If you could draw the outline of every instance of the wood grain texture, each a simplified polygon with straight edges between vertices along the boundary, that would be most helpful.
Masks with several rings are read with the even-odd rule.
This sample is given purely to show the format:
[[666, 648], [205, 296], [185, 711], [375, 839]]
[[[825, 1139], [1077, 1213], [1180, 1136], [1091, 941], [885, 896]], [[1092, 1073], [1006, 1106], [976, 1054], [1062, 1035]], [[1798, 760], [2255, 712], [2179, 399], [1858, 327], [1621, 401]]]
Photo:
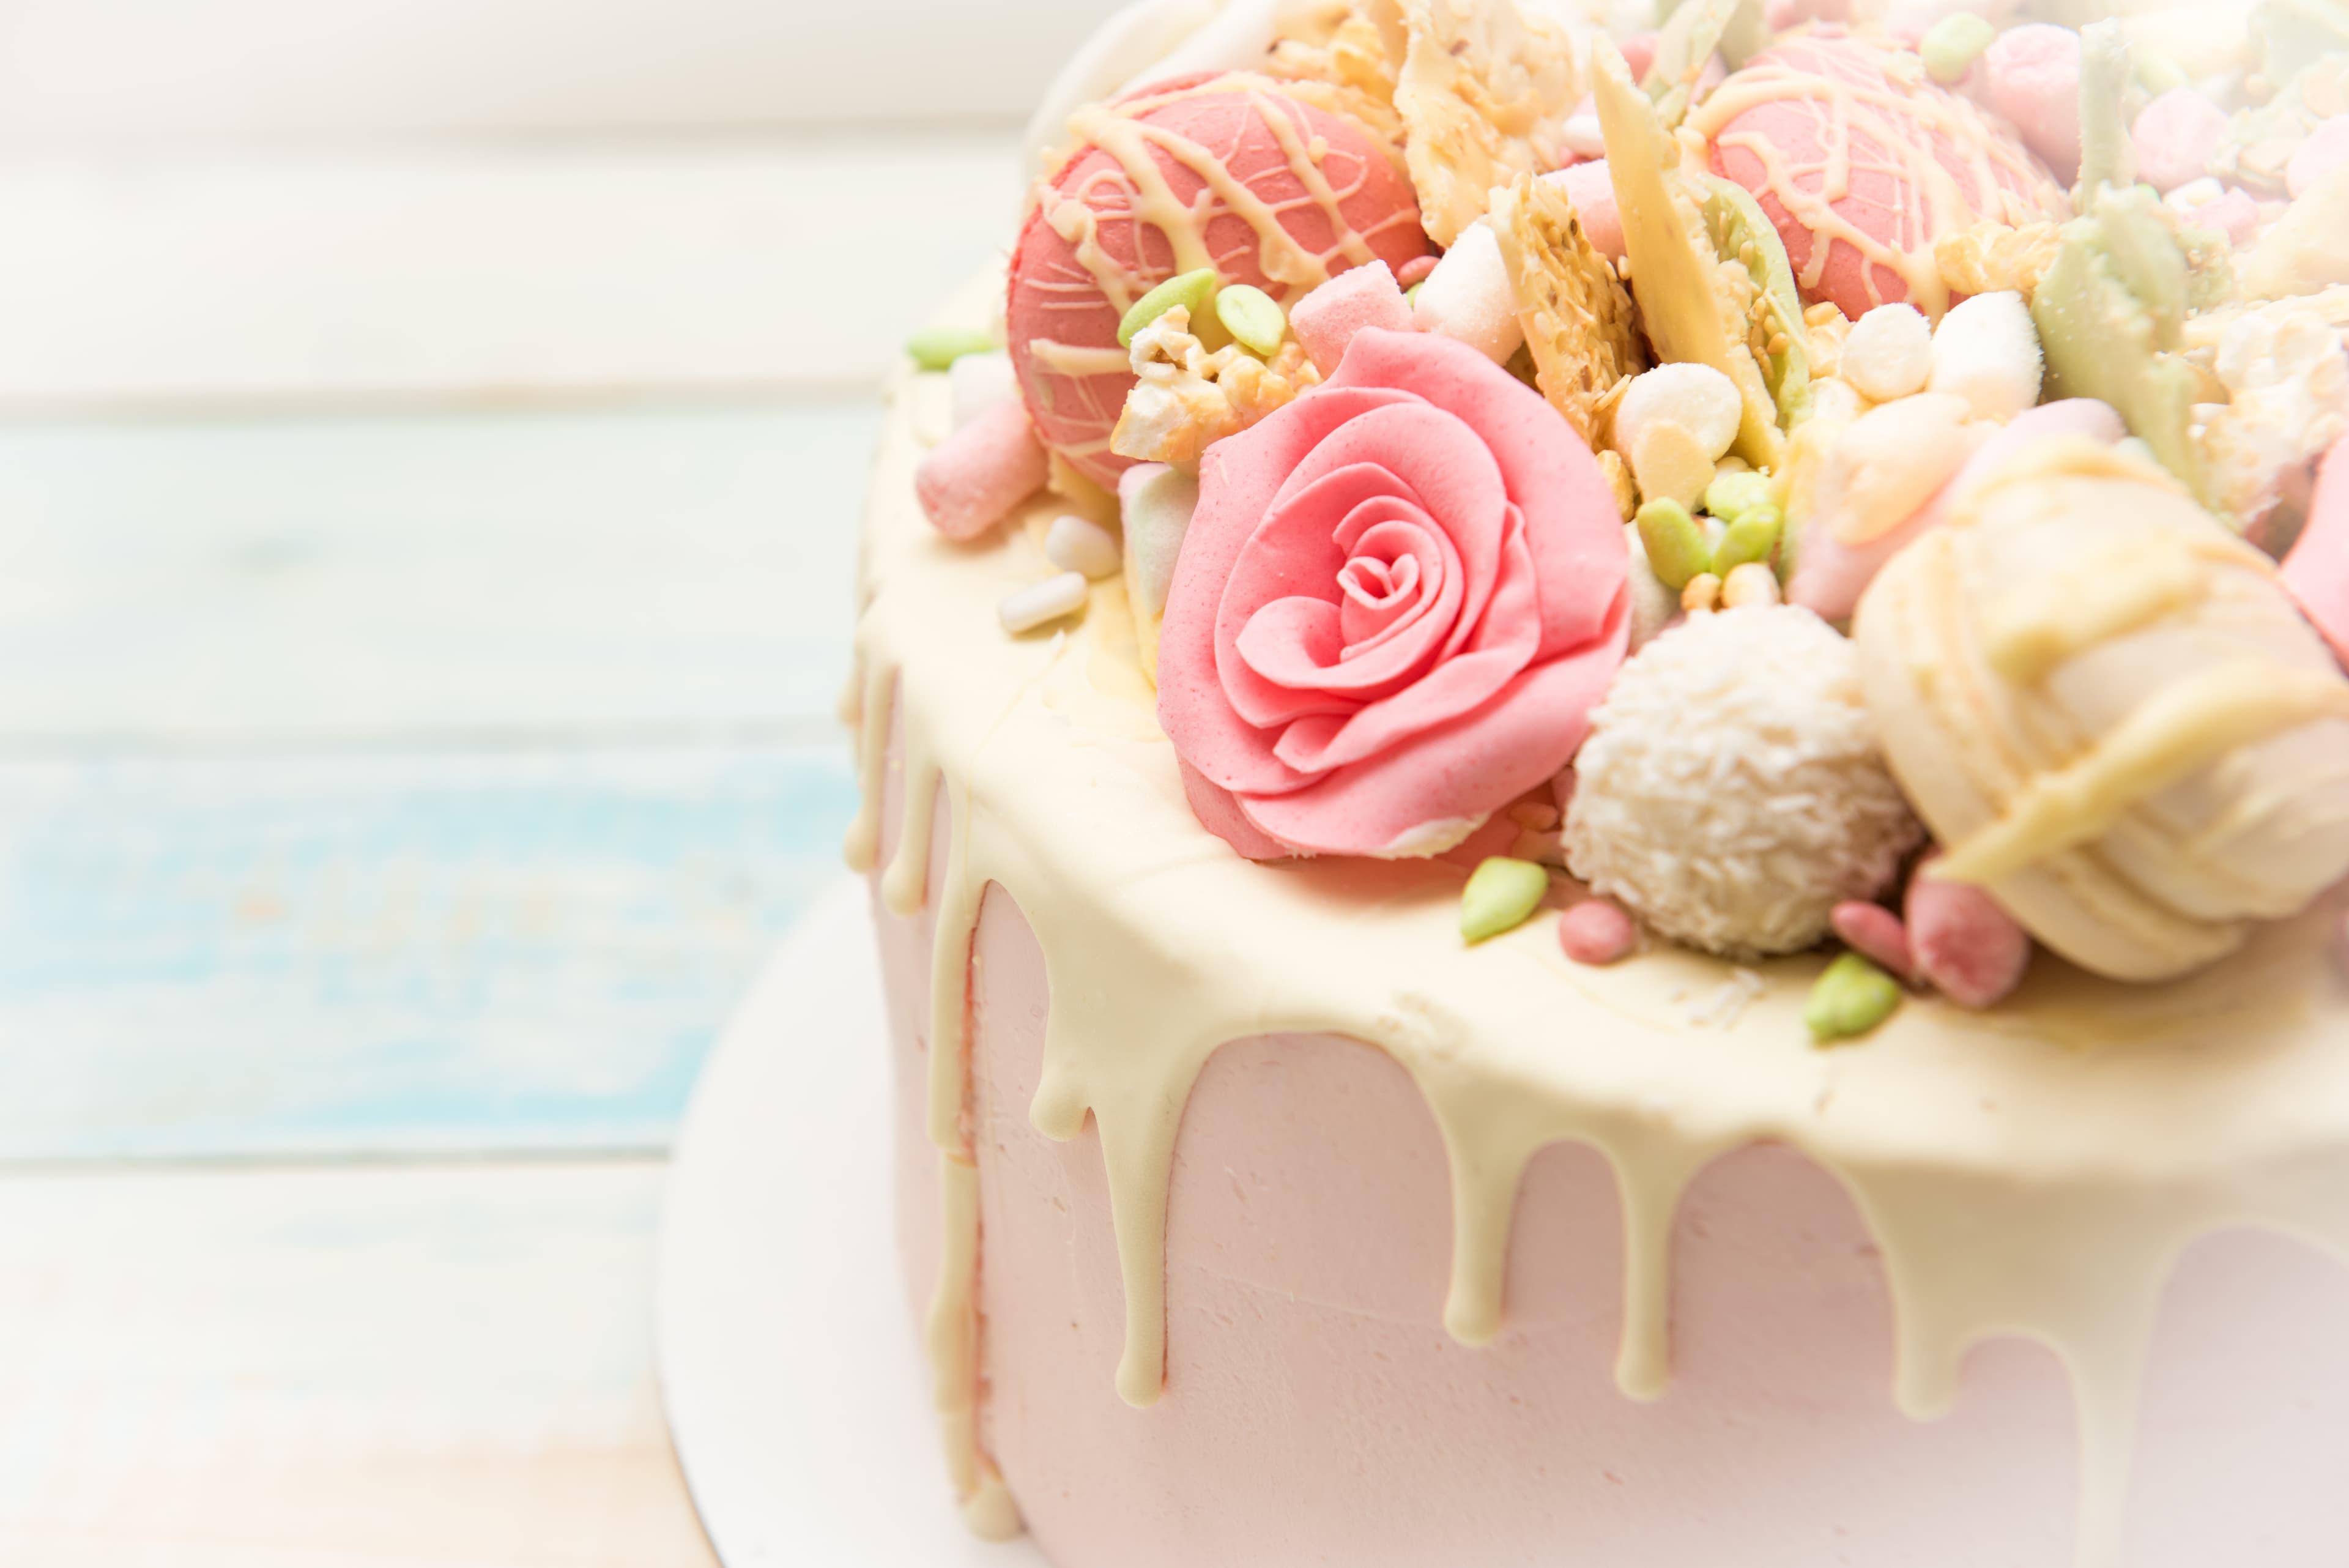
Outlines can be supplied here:
[[905, 121], [1015, 119], [1031, 109], [1057, 64], [1119, 0], [1004, 0], [980, 6], [947, 0], [899, 0], [894, 5], [820, 5], [804, 0], [6, 0], [0, 4], [0, 140], [85, 142], [138, 137], [334, 137], [756, 125], [868, 126]]
[[667, 1451], [651, 1380], [648, 1278], [663, 1178], [657, 1163], [613, 1161], [431, 1168], [12, 1177], [0, 1187], [0, 1561], [31, 1564], [230, 1568], [707, 1568], [712, 1563]]
[[948, 289], [1003, 253], [1011, 239], [1021, 192], [1013, 135], [991, 130], [885, 135], [437, 147], [430, 144], [204, 157], [181, 152], [109, 163], [0, 161], [0, 412], [473, 404], [777, 392], [865, 393], [895, 361], [902, 341]]
[[0, 1161], [664, 1147], [703, 1055], [770, 945], [838, 864], [854, 790], [843, 747], [674, 746], [543, 751], [108, 759], [0, 763]]
[[0, 751], [145, 742], [239, 743], [791, 726], [829, 736], [852, 630], [855, 542], [880, 414], [870, 403], [401, 418], [0, 424]]

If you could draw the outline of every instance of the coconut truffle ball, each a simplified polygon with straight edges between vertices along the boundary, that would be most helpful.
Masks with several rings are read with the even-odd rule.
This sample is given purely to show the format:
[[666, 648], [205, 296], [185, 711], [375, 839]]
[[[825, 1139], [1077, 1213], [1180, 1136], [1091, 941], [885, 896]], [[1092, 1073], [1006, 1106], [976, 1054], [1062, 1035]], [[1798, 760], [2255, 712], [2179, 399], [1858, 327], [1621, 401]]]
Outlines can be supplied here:
[[1617, 898], [1667, 938], [1728, 957], [1800, 951], [1826, 937], [1836, 904], [1882, 894], [1923, 832], [1881, 759], [1854, 646], [1808, 610], [1790, 606], [1757, 606], [1697, 616], [1646, 646], [1624, 666], [1576, 762], [1578, 784], [1566, 821], [1565, 845], [1571, 871], [1599, 893]]

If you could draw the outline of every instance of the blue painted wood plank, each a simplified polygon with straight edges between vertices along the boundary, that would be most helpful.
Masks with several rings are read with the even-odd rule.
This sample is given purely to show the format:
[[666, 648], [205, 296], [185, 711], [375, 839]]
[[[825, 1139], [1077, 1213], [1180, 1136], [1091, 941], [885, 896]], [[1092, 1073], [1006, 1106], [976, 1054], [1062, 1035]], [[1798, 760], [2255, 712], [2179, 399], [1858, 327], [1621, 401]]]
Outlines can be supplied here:
[[826, 725], [848, 665], [857, 529], [881, 416], [876, 404], [856, 403], [385, 418], [0, 425], [0, 751], [82, 742], [302, 743], [357, 738]]
[[833, 875], [854, 792], [843, 745], [817, 744], [67, 759], [0, 762], [0, 1159], [663, 1147], [699, 1062], [771, 943], [813, 888]]

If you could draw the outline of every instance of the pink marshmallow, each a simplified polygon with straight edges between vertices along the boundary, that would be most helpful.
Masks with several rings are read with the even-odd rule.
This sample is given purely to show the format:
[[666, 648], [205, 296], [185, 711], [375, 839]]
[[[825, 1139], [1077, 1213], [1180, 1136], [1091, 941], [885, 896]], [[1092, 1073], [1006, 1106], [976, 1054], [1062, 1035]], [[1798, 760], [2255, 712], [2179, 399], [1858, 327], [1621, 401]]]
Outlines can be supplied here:
[[1325, 378], [1334, 373], [1357, 333], [1371, 327], [1406, 332], [1417, 329], [1413, 313], [1387, 264], [1378, 261], [1350, 269], [1312, 290], [1291, 308], [1289, 319], [1292, 329], [1317, 369]]
[[1993, 1006], [2015, 991], [2029, 966], [2033, 946], [2025, 929], [1984, 890], [1972, 885], [1940, 880], [1930, 874], [1938, 854], [1922, 864], [1911, 880], [1906, 898], [1907, 928], [1918, 973], [1952, 1002], [1977, 1012]]
[[2131, 135], [2140, 178], [2164, 193], [2206, 175], [2230, 124], [2228, 116], [2206, 96], [2192, 88], [2181, 87], [2165, 92], [2147, 106], [2135, 121]]
[[993, 407], [956, 430], [921, 460], [916, 473], [916, 495], [926, 517], [944, 535], [957, 540], [972, 540], [995, 525], [1047, 483], [1049, 464], [1045, 450], [1037, 440], [1025, 403], [1012, 399]]
[[2344, 663], [2349, 663], [2349, 437], [2344, 437], [2330, 450], [2321, 465], [2303, 530], [2282, 565], [2282, 582]]
[[1905, 982], [1914, 978], [1914, 962], [1909, 933], [1900, 917], [1878, 904], [1853, 899], [1837, 905], [1831, 912], [1830, 922], [1835, 933], [1847, 946]]
[[1571, 907], [1561, 915], [1558, 927], [1561, 945], [1567, 956], [1576, 963], [1592, 966], [1609, 966], [1630, 955], [1638, 946], [1637, 928], [1630, 916], [1618, 905], [1604, 898], [1592, 898]]
[[2242, 190], [2230, 188], [2222, 197], [2193, 208], [2188, 215], [2189, 222], [2196, 227], [2225, 233], [2232, 245], [2239, 249], [2248, 246], [2257, 235], [2261, 220], [2260, 205]]
[[1619, 263], [1627, 251], [1624, 232], [1608, 163], [1605, 160], [1583, 163], [1541, 176], [1542, 182], [1563, 190], [1575, 207], [1586, 234], [1596, 250], [1610, 261]]
[[2297, 201], [2334, 169], [2349, 160], [2349, 114], [2323, 120], [2295, 151], [2287, 167], [2287, 181], [2290, 195]]
[[2071, 29], [2051, 24], [2033, 24], [2008, 30], [1992, 42], [1981, 59], [1985, 91], [1992, 107], [2014, 125], [2023, 140], [2067, 184], [2076, 177], [2082, 151], [2079, 111], [2081, 50], [2079, 36]]

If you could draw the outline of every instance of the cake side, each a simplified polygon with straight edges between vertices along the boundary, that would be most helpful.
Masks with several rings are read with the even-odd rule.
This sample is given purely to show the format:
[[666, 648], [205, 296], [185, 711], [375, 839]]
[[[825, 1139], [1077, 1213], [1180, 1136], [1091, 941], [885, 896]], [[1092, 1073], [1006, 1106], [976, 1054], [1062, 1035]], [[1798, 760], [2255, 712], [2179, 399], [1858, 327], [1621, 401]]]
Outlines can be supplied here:
[[[1441, 862], [1303, 861], [1260, 867], [1234, 857], [1189, 813], [1171, 749], [1118, 669], [1115, 609], [1070, 633], [1006, 639], [991, 613], [1004, 588], [1033, 576], [1046, 505], [980, 545], [944, 542], [920, 520], [910, 483], [932, 384], [908, 379], [888, 428], [867, 526], [861, 708], [868, 816], [854, 836], [895, 911], [931, 907], [943, 938], [930, 972], [931, 1137], [975, 1171], [961, 1052], [970, 946], [985, 889], [1000, 887], [1034, 930], [1052, 981], [1034, 1124], [1055, 1138], [1096, 1130], [1114, 1211], [1123, 1321], [1116, 1388], [1135, 1405], [1156, 1398], [1167, 1363], [1164, 1251], [1170, 1168], [1190, 1089], [1221, 1044], [1289, 1031], [1375, 1045], [1402, 1066], [1432, 1111], [1454, 1187], [1444, 1324], [1464, 1344], [1489, 1344], [1502, 1325], [1512, 1217], [1528, 1163], [1553, 1143], [1601, 1150], [1622, 1188], [1625, 1303], [1616, 1371], [1627, 1392], [1651, 1397], [1667, 1386], [1671, 1223], [1684, 1187], [1716, 1157], [1760, 1140], [1798, 1148], [1847, 1189], [1883, 1255], [1897, 1322], [1899, 1403], [1919, 1415], [1948, 1407], [1966, 1346], [1992, 1333], [2019, 1333], [2055, 1346], [2078, 1384], [2087, 1526], [2117, 1539], [2140, 1358], [2170, 1263], [2199, 1234], [2235, 1224], [2271, 1225], [2349, 1253], [2337, 1196], [2349, 1168], [2349, 1057], [2340, 1044], [2348, 1005], [2324, 961], [2322, 916], [2274, 928], [2228, 964], [2164, 988], [2121, 986], [2047, 964], [2014, 1005], [1987, 1017], [1933, 1002], [1907, 1008], [1864, 1051], [1821, 1054], [1804, 1045], [1797, 1020], [1816, 959], [1758, 965], [1758, 991], [1733, 1019], [1692, 1023], [1690, 1003], [1744, 989], [1733, 968], [1687, 952], [1655, 951], [1603, 971], [1573, 966], [1532, 927], [1464, 950], [1453, 934], [1462, 872]], [[884, 776], [905, 810], [879, 861]], [[943, 800], [945, 864], [926, 853]]]

